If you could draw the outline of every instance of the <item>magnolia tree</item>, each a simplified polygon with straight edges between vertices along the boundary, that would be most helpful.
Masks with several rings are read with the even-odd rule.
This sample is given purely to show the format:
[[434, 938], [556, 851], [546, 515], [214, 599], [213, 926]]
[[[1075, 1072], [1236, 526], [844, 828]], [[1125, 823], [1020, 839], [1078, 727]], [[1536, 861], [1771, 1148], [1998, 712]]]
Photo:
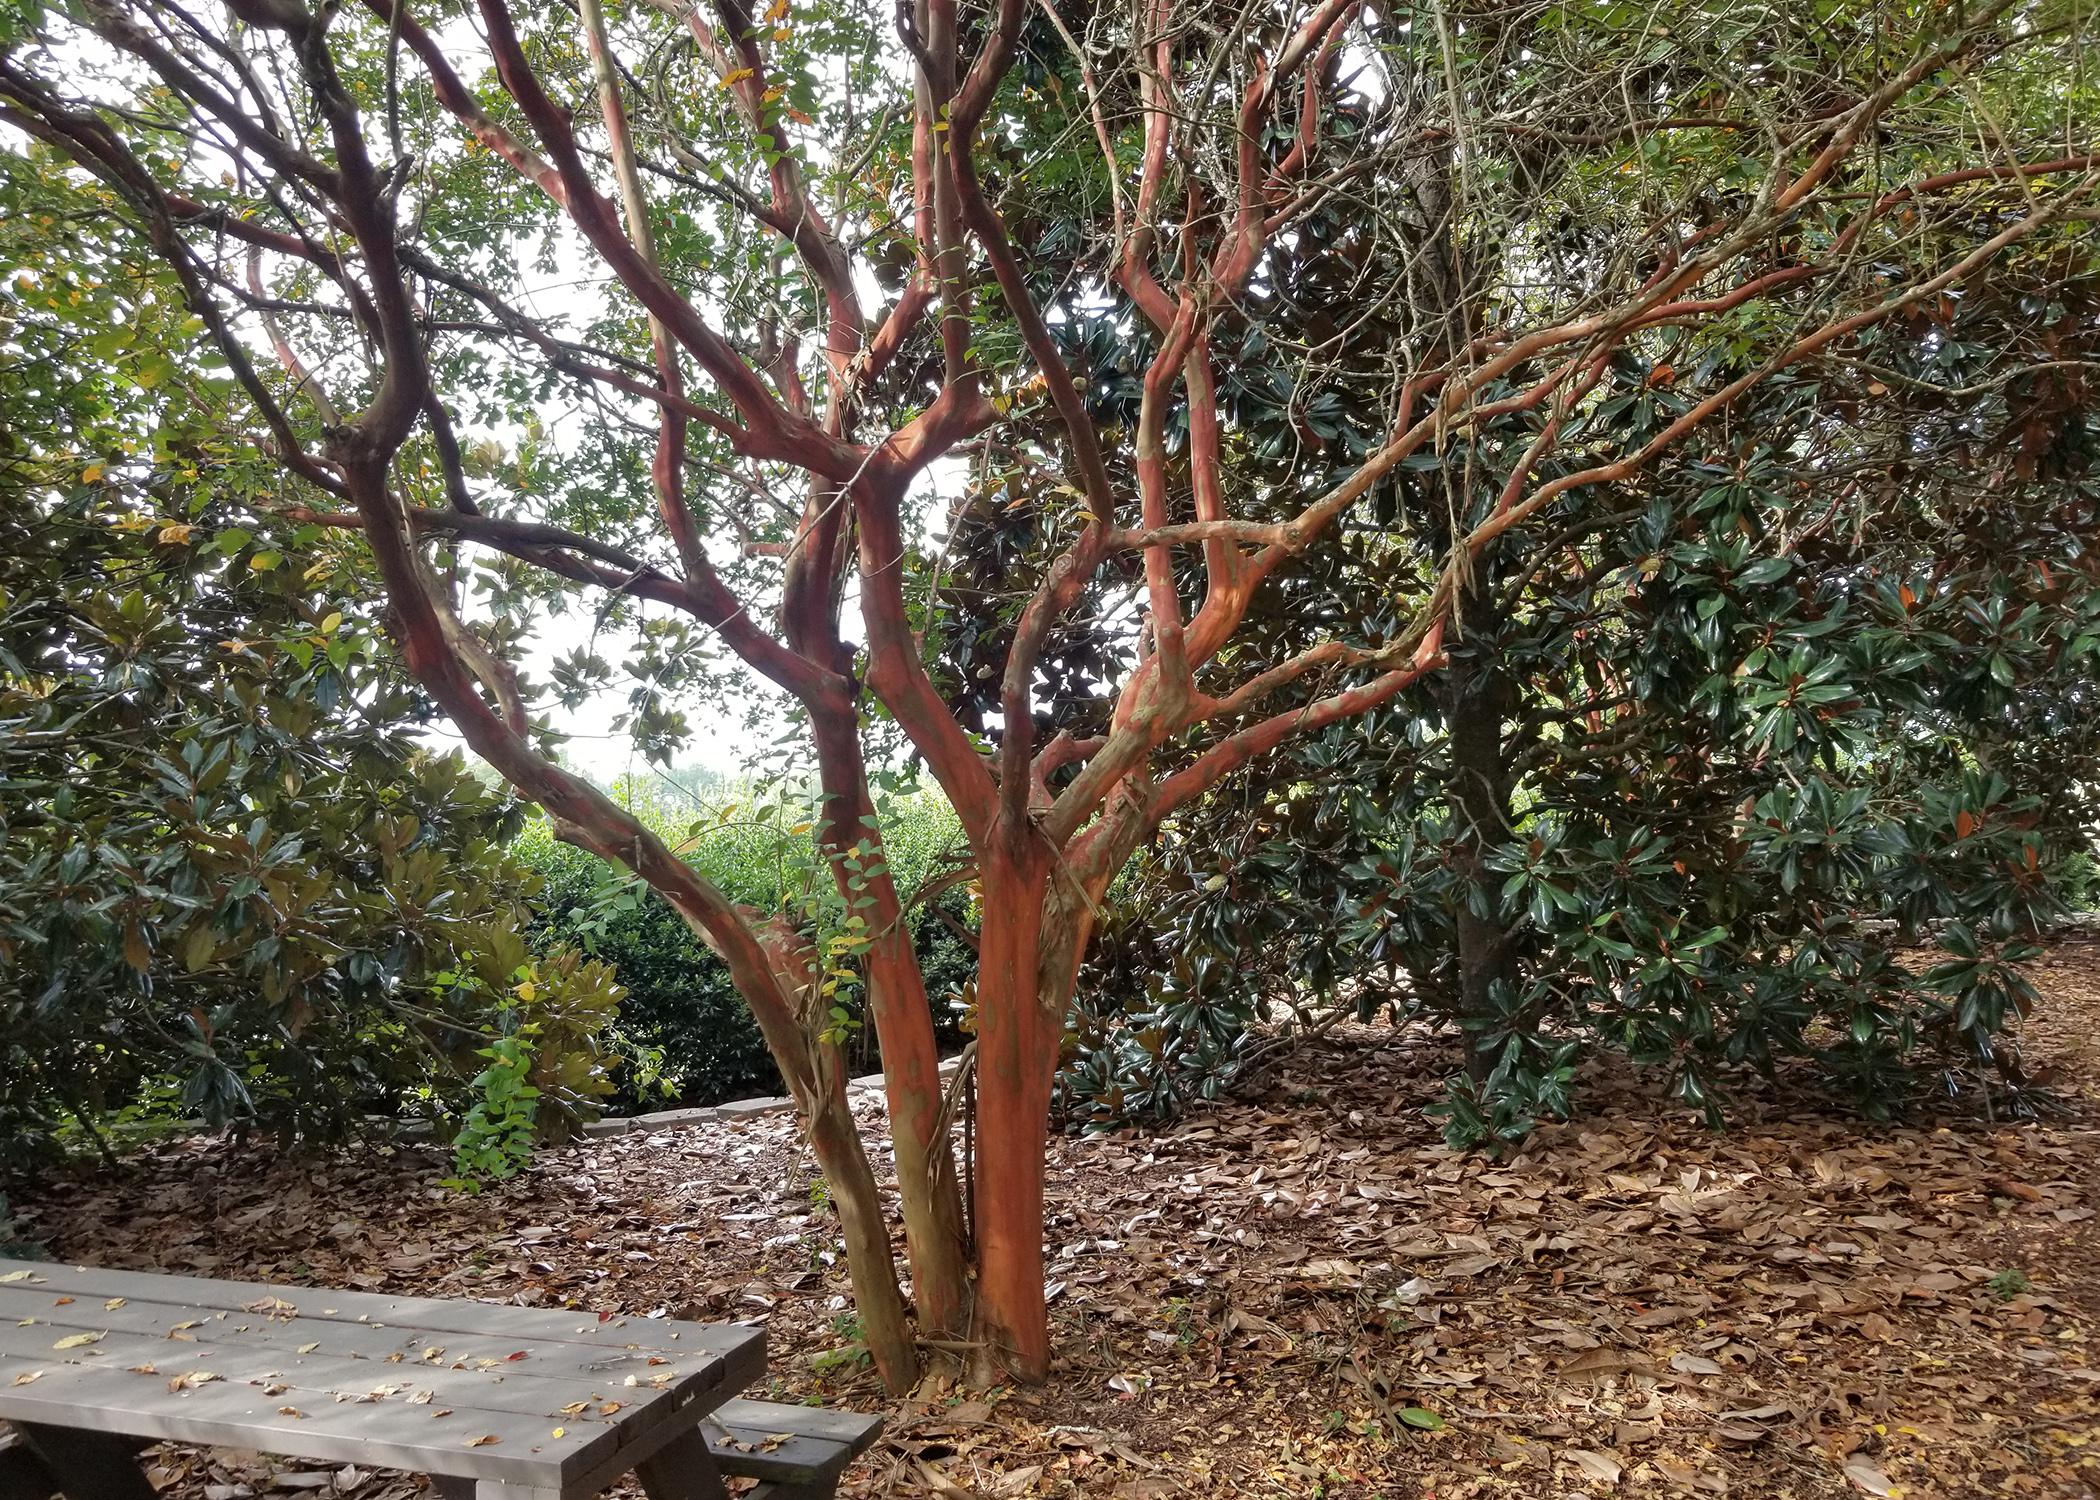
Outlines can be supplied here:
[[[1477, 560], [1551, 505], [1635, 477], [1774, 371], [1817, 359], [2085, 210], [2093, 159], [2019, 122], [2078, 116], [2030, 106], [2070, 74], [2077, 18], [2007, 1], [1934, 13], [1710, 6], [1399, 10], [1359, 0], [1225, 7], [902, 0], [893, 13], [843, 0], [651, 0], [656, 8], [373, 0], [343, 8], [304, 1], [10, 0], [0, 11], [0, 122], [70, 161], [164, 261], [285, 477], [282, 507], [369, 544], [402, 657], [476, 750], [574, 841], [646, 881], [726, 961], [793, 1093], [838, 1208], [863, 1328], [885, 1378], [907, 1384], [919, 1359], [875, 1177], [845, 1099], [840, 1029], [864, 1016], [879, 1036], [918, 1341], [968, 1353], [981, 1377], [1041, 1378], [1049, 1364], [1042, 1243], [1045, 1121], [1074, 976], [1113, 876], [1172, 814], [1286, 741], [1385, 704], [1441, 665]], [[742, 909], [548, 751], [505, 617], [518, 600], [568, 591], [643, 627], [652, 682], [699, 673], [702, 647], [789, 700], [823, 794], [815, 835], [838, 899], [794, 913]], [[1265, 596], [1363, 524], [1398, 468], [1437, 468], [1456, 435], [1517, 414], [1533, 434], [1487, 506], [1457, 526], [1429, 587], [1375, 639], [1340, 632], [1250, 671], [1234, 641]], [[869, 768], [899, 733], [955, 806], [980, 904], [974, 1163], [966, 1196], [902, 892], [887, 868]], [[1617, 448], [1585, 424], [1603, 374], [1624, 349], [1730, 338], [1747, 318], [1786, 331], [1750, 369], [1680, 360], [1671, 420]], [[1035, 521], [973, 623], [982, 660], [957, 682], [934, 610], [941, 528], [994, 501]], [[1375, 438], [1337, 462], [1316, 415], [1327, 375], [1371, 321], [1389, 329]], [[1245, 329], [1309, 248], [1314, 228], [1354, 266], [1255, 353]], [[1246, 363], [1282, 372], [1297, 437], [1246, 466]], [[1109, 637], [1096, 675], [1048, 690], [1049, 648], [1083, 624]], [[461, 578], [476, 557], [492, 609], [471, 620]], [[647, 694], [636, 725], [669, 735], [677, 714]], [[1561, 227], [1512, 212], [1559, 194]], [[1547, 185], [1533, 174], [1542, 152], [1574, 155]], [[957, 515], [928, 495], [962, 474]], [[1129, 385], [1094, 359], [1118, 347]]]

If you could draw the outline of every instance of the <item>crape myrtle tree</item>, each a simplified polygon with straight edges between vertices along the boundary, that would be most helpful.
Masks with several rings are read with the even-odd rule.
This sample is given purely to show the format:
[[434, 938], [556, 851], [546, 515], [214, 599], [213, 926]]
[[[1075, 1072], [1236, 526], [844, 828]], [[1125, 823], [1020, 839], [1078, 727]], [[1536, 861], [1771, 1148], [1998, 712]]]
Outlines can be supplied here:
[[[1040, 1378], [1050, 1363], [1041, 1249], [1046, 1118], [1072, 984], [1111, 880], [1164, 820], [1286, 742], [1382, 706], [1443, 665], [1479, 558], [1543, 509], [1641, 473], [1775, 372], [1857, 339], [2081, 210], [2093, 166], [2002, 96], [2046, 94], [2080, 38], [2077, 14], [2032, 7], [1881, 8], [1857, 27], [1837, 8], [1540, 9], [1552, 46], [1502, 49], [1503, 11], [1405, 12], [1357, 1], [1208, 9], [1159, 0], [1094, 12], [933, 0], [899, 6], [529, 6], [235, 0], [225, 13], [166, 0], [10, 1], [0, 61], [0, 121], [80, 165], [183, 285], [284, 473], [283, 504], [366, 540], [405, 661], [474, 747], [575, 842], [635, 872], [721, 954], [775, 1054], [832, 1188], [869, 1348], [893, 1386], [919, 1364], [873, 1174], [845, 1101], [839, 1030], [862, 1010], [880, 1039], [918, 1334], [971, 1352], [980, 1374]], [[625, 812], [546, 754], [501, 620], [468, 623], [459, 578], [470, 554], [496, 614], [532, 592], [580, 591], [648, 626], [660, 675], [709, 651], [791, 699], [823, 792], [816, 833], [836, 877], [837, 907], [796, 915], [740, 909]], [[1242, 485], [1232, 462], [1244, 438], [1227, 395], [1250, 306], [1285, 275], [1311, 216], [1328, 210], [1381, 279], [1396, 242], [1407, 274], [1343, 288], [1376, 308], [1431, 299], [1441, 330], [1387, 365], [1371, 439], [1340, 468], [1314, 443]], [[1235, 644], [1268, 590], [1376, 513], [1398, 470], [1446, 466], [1464, 434], [1519, 411], [1541, 419], [1485, 514], [1454, 530], [1431, 585], [1374, 638], [1343, 630], [1254, 665]], [[957, 810], [980, 903], [974, 1185], [966, 1215], [926, 998], [869, 786], [890, 723]], [[978, 721], [946, 676], [928, 484], [954, 472], [1036, 519], [1025, 553], [978, 605], [996, 708]], [[1580, 243], [1506, 254], [1478, 287], [1421, 230], [1468, 204], [1523, 200], [1539, 140], [1586, 152]], [[1601, 382], [1631, 352], [1757, 315], [1791, 328], [1761, 362], [1679, 382], [1680, 412], [1628, 447], [1588, 420]], [[1105, 672], [1044, 687], [1056, 632], [1119, 620]], [[1352, 317], [1276, 354], [1310, 407]], [[1143, 356], [1121, 411], [1104, 410], [1086, 331]], [[537, 268], [569, 265], [600, 289], [563, 316], [532, 288]], [[651, 697], [637, 724], [669, 737], [676, 711]]]

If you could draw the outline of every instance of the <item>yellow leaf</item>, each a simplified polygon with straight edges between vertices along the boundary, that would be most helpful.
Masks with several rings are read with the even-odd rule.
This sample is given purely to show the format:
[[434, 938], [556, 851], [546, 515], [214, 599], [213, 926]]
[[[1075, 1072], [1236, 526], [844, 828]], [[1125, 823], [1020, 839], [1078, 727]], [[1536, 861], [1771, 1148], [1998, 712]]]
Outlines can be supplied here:
[[115, 1310], [126, 1305], [127, 1299], [121, 1296], [109, 1298], [104, 1304], [105, 1310]]
[[54, 1342], [53, 1349], [64, 1350], [87, 1346], [98, 1342], [105, 1336], [105, 1332], [89, 1332], [70, 1335]]
[[754, 76], [754, 70], [748, 67], [744, 67], [733, 71], [723, 76], [718, 85], [719, 89], [727, 89], [741, 82]]
[[83, 469], [81, 477], [83, 482], [94, 483], [102, 477], [105, 467], [100, 463], [94, 463]]
[[551, 1436], [557, 1439], [562, 1438], [565, 1434], [565, 1428], [558, 1426], [551, 1429]]

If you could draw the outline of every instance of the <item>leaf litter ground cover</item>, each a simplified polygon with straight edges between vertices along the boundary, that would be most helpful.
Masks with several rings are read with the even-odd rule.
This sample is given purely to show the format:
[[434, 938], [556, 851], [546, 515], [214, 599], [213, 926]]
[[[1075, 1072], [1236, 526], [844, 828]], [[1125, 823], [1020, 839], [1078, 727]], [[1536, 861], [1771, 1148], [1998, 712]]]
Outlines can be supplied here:
[[[1456, 1060], [1448, 1043], [1380, 1028], [1335, 1035], [1291, 1059], [1257, 1096], [1208, 1109], [1163, 1134], [1053, 1142], [1049, 1238], [1059, 1370], [1043, 1390], [970, 1396], [932, 1381], [919, 1400], [891, 1407], [851, 1348], [852, 1320], [819, 1179], [789, 1120], [764, 1118], [592, 1143], [543, 1156], [523, 1177], [473, 1198], [443, 1190], [444, 1161], [412, 1150], [295, 1161], [259, 1146], [200, 1141], [162, 1148], [125, 1169], [50, 1183], [19, 1210], [53, 1255], [121, 1266], [765, 1324], [775, 1373], [770, 1395], [889, 1412], [889, 1434], [847, 1477], [850, 1496], [1327, 1496], [1436, 1500], [1478, 1495], [2093, 1496], [2100, 1481], [2100, 943], [2067, 939], [2034, 965], [2048, 1007], [2027, 1033], [2030, 1060], [2050, 1066], [2068, 1112], [2039, 1123], [1915, 1122], [1872, 1129], [1784, 1095], [1743, 1100], [1733, 1129], [1717, 1135], [1613, 1068], [1586, 1078], [1582, 1119], [1541, 1129], [1511, 1161], [1452, 1154], [1420, 1113]], [[150, 1458], [169, 1500], [310, 1492], [386, 1500], [423, 1493], [419, 1478], [166, 1446]]]

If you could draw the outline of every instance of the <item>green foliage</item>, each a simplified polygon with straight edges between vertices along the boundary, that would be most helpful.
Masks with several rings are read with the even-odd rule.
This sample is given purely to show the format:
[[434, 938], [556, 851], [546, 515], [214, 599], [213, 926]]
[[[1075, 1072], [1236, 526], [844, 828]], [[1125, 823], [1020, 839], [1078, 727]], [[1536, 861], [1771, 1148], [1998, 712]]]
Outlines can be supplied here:
[[562, 1120], [586, 1116], [609, 1086], [601, 1041], [617, 996], [603, 968], [559, 954], [530, 967], [521, 934], [529, 879], [502, 848], [517, 809], [415, 735], [416, 705], [367, 653], [368, 627], [346, 622], [334, 596], [197, 538], [179, 544], [81, 495], [24, 516], [25, 496], [0, 515], [0, 725], [0, 827], [0, 1016], [10, 1062], [0, 1104], [17, 1151], [156, 1097], [167, 1111], [302, 1136], [337, 1136], [370, 1113], [446, 1107], [461, 1083], [459, 1064], [521, 976]]
[[[654, 1078], [646, 1084], [628, 1072], [619, 1099], [629, 1109], [705, 1104], [781, 1090], [780, 1080], [754, 1020], [734, 989], [727, 970], [670, 906], [640, 883], [554, 837], [545, 821], [533, 820], [512, 846], [513, 854], [542, 878], [534, 904], [533, 944], [540, 948], [572, 946], [605, 962], [622, 987], [619, 1035], [656, 1055]], [[880, 1065], [874, 1037], [861, 1018], [859, 965], [867, 930], [817, 861], [810, 799], [745, 787], [716, 787], [704, 801], [657, 782], [631, 781], [616, 786], [615, 794], [733, 900], [760, 910], [788, 910], [831, 959], [824, 996], [829, 1028], [861, 1068]], [[937, 793], [901, 784], [883, 802], [889, 865], [902, 893], [931, 892], [910, 914], [915, 946], [944, 1037], [954, 1040], [961, 1001], [974, 972], [976, 958], [965, 936], [975, 918], [962, 885], [943, 881], [959, 837], [954, 815]]]
[[[1094, 1132], [1169, 1121], [1195, 1101], [1221, 1097], [1238, 1079], [1250, 1052], [1252, 1023], [1269, 1008], [1258, 978], [1240, 969], [1201, 934], [1202, 920], [1190, 921], [1188, 892], [1167, 890], [1162, 880], [1145, 893], [1165, 897], [1158, 906], [1113, 902], [1098, 957], [1088, 967], [1077, 997], [1056, 1086], [1058, 1107], [1069, 1123]], [[1265, 926], [1276, 908], [1265, 904], [1249, 924]]]
[[2008, 1302], [2028, 1291], [2032, 1287], [2028, 1277], [2020, 1268], [2013, 1267], [1996, 1272], [1986, 1283], [1987, 1288], [1999, 1301]]
[[156, 276], [121, 262], [88, 276], [72, 263], [81, 218], [62, 213], [64, 187], [11, 167], [3, 245], [20, 275], [0, 296], [0, 915], [0, 1159], [16, 1165], [80, 1135], [121, 1139], [180, 1117], [310, 1139], [362, 1129], [367, 1114], [446, 1113], [464, 1103], [474, 1055], [511, 1002], [535, 1029], [535, 1082], [549, 1097], [541, 1123], [567, 1129], [610, 1088], [603, 1036], [618, 999], [603, 967], [556, 954], [531, 967], [522, 933], [531, 878], [504, 851], [521, 811], [423, 738], [430, 710], [402, 681], [370, 613], [357, 550], [268, 513], [269, 470], [213, 424], [224, 391]]
[[473, 1193], [487, 1183], [515, 1175], [530, 1157], [536, 1133], [540, 1092], [529, 1080], [534, 1058], [527, 1037], [516, 1033], [500, 1036], [479, 1054], [488, 1064], [472, 1079], [473, 1101], [463, 1117], [454, 1140], [454, 1172], [445, 1185]]
[[[2036, 929], [2090, 895], [2092, 792], [2100, 766], [2100, 587], [2093, 554], [2100, 436], [2074, 365], [2100, 347], [2100, 288], [2089, 239], [2007, 259], [1950, 299], [1877, 331], [1853, 359], [1774, 376], [1740, 402], [1734, 422], [1698, 434], [1623, 486], [1570, 496], [1511, 532], [1477, 564], [1446, 667], [1386, 710], [1291, 749], [1254, 781], [1213, 797], [1139, 867], [1128, 900], [1163, 923], [1150, 933], [1114, 924], [1086, 973], [1067, 1107], [1094, 1123], [1152, 1119], [1234, 1075], [1249, 1023], [1280, 1006], [1354, 1005], [1452, 1027], [1469, 1061], [1438, 1110], [1454, 1143], [1502, 1145], [1575, 1108], [1575, 1061], [1604, 1047], [1658, 1073], [1669, 1096], [1718, 1123], [1747, 1073], [1804, 1082], [1877, 1120], [1952, 1091], [1991, 1109], [2039, 1106], [2009, 1035], [2035, 998], [2019, 971]], [[1540, 423], [1525, 414], [1483, 425], [1400, 478], [1386, 504], [1411, 527], [1362, 537], [1402, 594], [1429, 578], [1459, 526], [1489, 514]], [[1676, 385], [1752, 366], [1786, 329], [1740, 319], [1720, 336], [1613, 362], [1561, 440], [1633, 452], [1687, 408]], [[1310, 569], [1297, 608], [1248, 646], [1279, 661], [1343, 619], [1366, 641], [1388, 629], [1389, 595]], [[1203, 971], [1205, 1004], [1176, 1011], [1159, 1002]], [[1911, 956], [1928, 939], [1946, 946], [1946, 963]]]

